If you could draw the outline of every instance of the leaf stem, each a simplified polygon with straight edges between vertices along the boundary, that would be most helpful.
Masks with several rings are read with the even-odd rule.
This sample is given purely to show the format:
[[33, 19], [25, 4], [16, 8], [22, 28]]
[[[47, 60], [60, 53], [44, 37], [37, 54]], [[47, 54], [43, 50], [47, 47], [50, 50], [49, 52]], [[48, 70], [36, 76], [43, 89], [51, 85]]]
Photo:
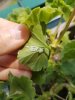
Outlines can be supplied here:
[[57, 26], [56, 31], [55, 29], [56, 37], [54, 38], [57, 38], [59, 36], [58, 31], [59, 28], [62, 22], [63, 15], [61, 15], [60, 19]]
[[73, 100], [73, 97], [71, 92], [69, 90], [68, 95], [68, 100]]
[[63, 36], [68, 29], [69, 26], [72, 20], [75, 15], [75, 7], [74, 10], [73, 10], [69, 19], [66, 24], [66, 25], [62, 31], [60, 33], [59, 37], [57, 37], [54, 41], [52, 45], [53, 47], [57, 47], [57, 46], [60, 42]]
[[55, 96], [61, 100], [67, 100], [63, 98], [56, 94], [53, 96]]
[[66, 24], [66, 25], [62, 32], [61, 31], [59, 38], [58, 36], [58, 40], [59, 42], [67, 30], [72, 20], [75, 15], [75, 7], [73, 11], [74, 12], [72, 12], [70, 17], [67, 23]]

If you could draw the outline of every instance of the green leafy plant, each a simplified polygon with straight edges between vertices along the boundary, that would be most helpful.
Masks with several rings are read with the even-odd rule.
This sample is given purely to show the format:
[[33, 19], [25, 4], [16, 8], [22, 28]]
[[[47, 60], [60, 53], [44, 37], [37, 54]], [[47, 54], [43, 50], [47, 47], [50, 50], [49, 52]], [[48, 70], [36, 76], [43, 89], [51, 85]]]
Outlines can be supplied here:
[[[32, 79], [29, 79], [23, 76], [19, 78], [9, 75], [9, 80], [6, 82], [0, 82], [0, 98], [3, 100], [73, 100], [75, 99], [74, 95], [75, 95], [75, 53], [75, 40], [70, 40], [69, 37], [69, 33], [65, 31], [67, 31], [72, 20], [75, 14], [75, 8], [73, 8], [75, 3], [75, 1], [73, 0], [72, 1], [71, 3], [71, 0], [47, 0], [44, 7], [40, 8], [41, 7], [37, 7], [31, 10], [32, 9], [26, 8], [19, 8], [15, 10], [8, 16], [8, 20], [10, 20], [19, 23], [26, 24], [30, 30], [31, 32], [31, 36], [29, 40], [22, 49], [18, 51], [18, 53], [17, 57], [22, 64], [27, 64], [28, 66], [32, 71]], [[51, 33], [51, 29], [47, 29], [47, 25], [54, 17], [58, 16], [59, 15], [65, 19], [66, 25], [65, 25], [63, 30], [59, 33], [58, 30], [59, 27], [61, 22], [60, 21], [57, 29], [54, 33]], [[63, 91], [64, 87], [66, 91], [67, 89], [66, 95], [65, 97], [60, 95], [60, 92]], [[6, 88], [4, 87], [5, 85], [6, 87]], [[37, 87], [38, 85], [38, 89]]]

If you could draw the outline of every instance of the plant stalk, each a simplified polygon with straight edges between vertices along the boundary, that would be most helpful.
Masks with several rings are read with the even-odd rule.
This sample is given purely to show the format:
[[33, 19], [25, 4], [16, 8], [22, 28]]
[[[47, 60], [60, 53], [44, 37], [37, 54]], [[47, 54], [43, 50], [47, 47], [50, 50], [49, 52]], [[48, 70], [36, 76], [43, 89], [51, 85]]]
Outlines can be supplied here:
[[58, 41], [60, 41], [63, 36], [68, 29], [69, 26], [72, 20], [75, 15], [75, 7], [73, 11], [74, 12], [72, 12], [70, 17], [67, 23], [66, 24], [66, 25], [62, 32], [61, 31], [59, 38], [58, 36]]
[[75, 7], [74, 10], [73, 10], [69, 19], [66, 24], [65, 28], [61, 31], [59, 37], [57, 37], [54, 41], [52, 45], [53, 47], [57, 47], [57, 46], [60, 42], [66, 31], [67, 31], [70, 24], [72, 20], [75, 15]]

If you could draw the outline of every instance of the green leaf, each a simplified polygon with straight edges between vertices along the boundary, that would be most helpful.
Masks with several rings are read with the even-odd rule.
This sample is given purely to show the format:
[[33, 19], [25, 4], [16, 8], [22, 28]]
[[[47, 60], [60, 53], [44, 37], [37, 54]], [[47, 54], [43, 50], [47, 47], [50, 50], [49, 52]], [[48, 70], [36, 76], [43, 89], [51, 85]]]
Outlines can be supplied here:
[[43, 68], [46, 68], [48, 63], [49, 50], [48, 49], [43, 46], [45, 45], [42, 45], [42, 43], [33, 37], [32, 37], [25, 46], [25, 47], [18, 52], [18, 57], [19, 61], [23, 64], [27, 64], [29, 68], [33, 70], [34, 71], [39, 71]]
[[48, 61], [48, 66], [45, 72], [46, 78], [46, 82], [47, 84], [53, 81], [54, 81], [57, 76], [56, 73], [56, 68], [55, 70], [53, 63], [52, 65], [50, 61]]
[[39, 71], [43, 69], [47, 68], [48, 64], [48, 57], [47, 57], [44, 53], [40, 54], [37, 58], [32, 61], [32, 59], [30, 63], [28, 63], [28, 67], [29, 65], [30, 67], [33, 71]]
[[36, 37], [35, 38], [39, 40], [42, 44], [43, 45], [48, 48], [49, 48], [47, 44], [46, 43], [45, 37], [44, 37], [41, 25], [37, 24], [36, 27], [35, 25], [32, 31], [32, 35]]
[[0, 91], [0, 100], [6, 100], [6, 94], [5, 93]]
[[70, 42], [71, 40], [69, 38], [69, 33], [71, 33], [67, 31], [62, 38], [62, 43], [61, 41], [62, 46], [63, 46]]
[[40, 42], [36, 39], [33, 37], [31, 37], [27, 44], [24, 46], [24, 48], [19, 51], [18, 56], [19, 60], [21, 57], [21, 59], [25, 57], [30, 56], [32, 54], [34, 54], [38, 52], [39, 53], [43, 53], [45, 48], [41, 43], [42, 42]]
[[33, 72], [32, 79], [34, 82], [35, 83], [41, 85], [50, 83], [50, 81], [53, 81], [56, 77], [55, 68], [51, 65], [53, 64], [49, 65], [51, 64], [48, 64], [48, 67], [44, 70], [37, 72]]
[[[25, 94], [23, 93], [21, 94], [15, 93], [11, 95], [7, 100], [30, 100], [30, 98]], [[31, 100], [35, 100], [33, 99], [31, 99]]]
[[[7, 19], [14, 22], [25, 24], [25, 21], [28, 17], [31, 11], [29, 8], [16, 8], [15, 11], [14, 9], [12, 13], [8, 15]], [[21, 14], [20, 15], [20, 13], [21, 13]]]
[[18, 58], [22, 64], [27, 64], [30, 69], [34, 71], [40, 71], [42, 69], [47, 67], [48, 65], [48, 61], [49, 51], [49, 47], [46, 42], [46, 38], [43, 34], [42, 28], [40, 24], [35, 24], [37, 25], [33, 27], [32, 30], [32, 36], [28, 42], [23, 49], [19, 51], [18, 56]]
[[47, 6], [45, 7], [41, 7], [43, 8], [38, 7], [34, 8], [31, 12], [29, 16], [26, 21], [26, 23], [29, 27], [34, 26], [36, 26], [36, 24], [40, 24], [42, 22], [46, 23], [45, 24], [49, 23], [49, 21], [53, 19], [53, 18], [61, 13], [59, 9], [54, 8]]
[[54, 8], [59, 8], [61, 11], [62, 13], [60, 14], [64, 16], [63, 17], [67, 20], [69, 17], [71, 13], [72, 9], [73, 8], [69, 5], [63, 0], [47, 0], [46, 6], [47, 5], [48, 5]]
[[12, 100], [22, 100], [20, 99], [25, 100], [34, 100], [35, 94], [35, 89], [34, 89], [32, 81], [28, 78], [23, 76], [19, 78], [12, 76], [12, 78], [11, 76], [9, 80], [10, 88], [10, 93], [9, 98], [15, 98]]
[[40, 24], [42, 28], [43, 34], [44, 35], [46, 35], [46, 31], [47, 25], [46, 26], [45, 22], [41, 22], [41, 24]]
[[35, 8], [31, 10], [32, 9], [26, 8], [18, 8], [14, 10], [13, 11], [11, 14], [9, 14], [7, 19], [11, 21], [18, 22], [16, 23], [28, 24], [26, 25], [30, 28], [36, 25], [36, 24], [40, 24], [42, 22], [46, 23], [45, 24], [49, 23], [49, 21], [53, 19], [53, 18], [61, 13], [59, 9], [50, 7], [46, 6], [48, 7], [41, 7], [43, 8], [37, 7]]
[[[39, 55], [37, 54], [39, 53], [36, 53], [32, 54], [30, 56], [26, 57], [23, 58], [19, 57], [20, 58], [20, 62], [23, 64], [29, 65], [28, 66], [29, 68], [34, 71], [40, 71], [42, 69], [46, 68], [48, 65], [48, 57], [43, 53]], [[26, 53], [26, 52], [25, 51], [25, 53]], [[25, 61], [25, 59], [26, 59], [26, 60]]]
[[32, 10], [25, 22], [28, 26], [29, 27], [37, 25], [35, 24], [40, 24], [39, 17], [39, 15], [40, 7], [36, 7], [36, 8]]
[[46, 75], [44, 71], [41, 71], [37, 72], [33, 72], [32, 79], [34, 82], [35, 83], [39, 85], [42, 85], [46, 83]]
[[43, 95], [41, 95], [37, 98], [34, 100], [48, 100], [49, 97], [50, 99], [50, 92], [47, 92], [43, 93]]
[[75, 0], [65, 0], [65, 2], [69, 5], [73, 7], [75, 7]]
[[65, 45], [62, 51], [62, 60], [65, 60], [63, 61], [71, 59], [75, 59], [75, 40], [73, 40], [71, 41]]
[[61, 67], [61, 71], [64, 75], [69, 76], [70, 79], [70, 75], [71, 76], [75, 77], [75, 58], [74, 60], [70, 60], [63, 62], [62, 63]]
[[50, 21], [55, 17], [61, 13], [59, 9], [50, 7], [51, 6], [46, 6], [42, 8], [41, 7], [39, 17], [41, 22], [45, 22], [46, 24], [50, 22], [48, 21]]

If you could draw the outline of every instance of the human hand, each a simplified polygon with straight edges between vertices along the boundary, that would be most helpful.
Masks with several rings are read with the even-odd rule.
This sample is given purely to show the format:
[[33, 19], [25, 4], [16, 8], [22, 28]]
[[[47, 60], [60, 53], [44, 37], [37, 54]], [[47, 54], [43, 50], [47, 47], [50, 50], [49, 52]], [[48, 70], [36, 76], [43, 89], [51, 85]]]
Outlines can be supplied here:
[[26, 67], [28, 66], [20, 64], [19, 60], [17, 59], [16, 55], [13, 55], [9, 54], [11, 55], [6, 55], [0, 56], [0, 80], [7, 80], [8, 78], [9, 73], [10, 73], [15, 76], [20, 77], [21, 76], [25, 76], [30, 78], [31, 76], [31, 71]]
[[12, 22], [5, 20], [0, 18], [0, 80], [7, 80], [8, 78], [8, 74], [11, 73], [11, 74], [19, 77], [23, 75], [29, 77], [31, 77], [31, 71], [24, 65], [20, 64], [20, 63], [17, 58], [17, 56], [18, 55], [14, 54], [14, 51], [18, 49], [26, 43], [29, 38], [29, 33], [30, 35], [28, 28], [26, 26]]

